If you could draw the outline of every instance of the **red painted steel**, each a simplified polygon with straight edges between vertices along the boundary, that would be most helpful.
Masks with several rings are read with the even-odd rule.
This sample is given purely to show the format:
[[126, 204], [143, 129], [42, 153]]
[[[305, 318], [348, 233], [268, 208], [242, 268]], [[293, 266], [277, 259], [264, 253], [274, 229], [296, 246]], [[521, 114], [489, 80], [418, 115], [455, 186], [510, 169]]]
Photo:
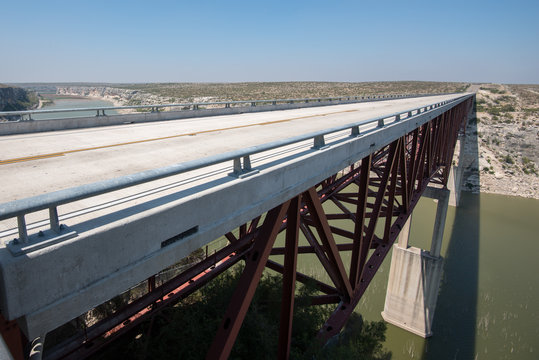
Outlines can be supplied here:
[[247, 256], [244, 271], [240, 278], [235, 292], [212, 344], [205, 359], [212, 360], [220, 360], [227, 359], [230, 353], [259, 281], [261, 277], [275, 240], [279, 232], [280, 227], [284, 219], [291, 200], [271, 210], [267, 215], [262, 226], [260, 237], [256, 238], [252, 249]]
[[291, 202], [288, 210], [287, 221], [286, 236], [283, 281], [279, 336], [278, 351], [278, 359], [289, 359], [292, 330], [292, 325], [295, 291], [299, 233], [301, 195], [291, 200]]
[[0, 313], [0, 336], [2, 336], [14, 360], [21, 360], [25, 359], [23, 345], [26, 341], [15, 320], [10, 321], [6, 320]]

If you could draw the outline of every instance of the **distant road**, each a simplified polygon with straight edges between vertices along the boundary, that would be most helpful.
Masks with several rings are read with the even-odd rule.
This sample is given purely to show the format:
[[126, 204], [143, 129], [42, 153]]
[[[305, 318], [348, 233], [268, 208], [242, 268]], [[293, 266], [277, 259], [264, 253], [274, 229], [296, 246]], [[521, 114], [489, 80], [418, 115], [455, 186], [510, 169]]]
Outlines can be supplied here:
[[477, 84], [471, 84], [466, 91], [468, 92], [472, 92], [475, 93], [479, 90], [481, 85]]

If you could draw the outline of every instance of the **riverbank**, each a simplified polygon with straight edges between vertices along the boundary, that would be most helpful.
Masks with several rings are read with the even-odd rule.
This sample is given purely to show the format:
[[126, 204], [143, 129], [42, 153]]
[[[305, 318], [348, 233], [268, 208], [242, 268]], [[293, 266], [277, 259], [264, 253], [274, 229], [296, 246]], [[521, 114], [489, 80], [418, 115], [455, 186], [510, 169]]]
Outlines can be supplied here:
[[[58, 87], [56, 94], [58, 95], [71, 96], [83, 96], [83, 97], [106, 101], [112, 103], [114, 107], [138, 105], [145, 105], [164, 104], [174, 102], [168, 100], [176, 100], [174, 99], [166, 98], [166, 99], [159, 96], [146, 93], [136, 90], [115, 88], [113, 87], [95, 87], [73, 86], [71, 87]], [[120, 109], [116, 112], [123, 114], [135, 113], [136, 109]]]
[[477, 93], [477, 108], [476, 119], [472, 119], [468, 125], [465, 152], [469, 160], [465, 165], [467, 170], [464, 175], [463, 190], [485, 193], [516, 196], [539, 199], [539, 127], [539, 91], [539, 85], [512, 85], [486, 84], [481, 86]]

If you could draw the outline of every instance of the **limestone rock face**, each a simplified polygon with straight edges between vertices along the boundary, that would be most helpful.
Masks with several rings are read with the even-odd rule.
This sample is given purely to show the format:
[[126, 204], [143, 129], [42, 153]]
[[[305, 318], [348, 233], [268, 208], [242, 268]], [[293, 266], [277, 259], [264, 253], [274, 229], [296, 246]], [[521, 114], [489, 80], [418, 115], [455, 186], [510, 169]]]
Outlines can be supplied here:
[[37, 103], [37, 98], [22, 88], [9, 86], [4, 86], [0, 84], [0, 111], [11, 111], [26, 110], [34, 107]]
[[100, 98], [113, 102], [117, 105], [145, 105], [163, 103], [163, 99], [158, 96], [141, 92], [137, 90], [108, 87], [73, 86], [67, 87], [58, 87], [56, 93], [59, 95], [73, 95]]

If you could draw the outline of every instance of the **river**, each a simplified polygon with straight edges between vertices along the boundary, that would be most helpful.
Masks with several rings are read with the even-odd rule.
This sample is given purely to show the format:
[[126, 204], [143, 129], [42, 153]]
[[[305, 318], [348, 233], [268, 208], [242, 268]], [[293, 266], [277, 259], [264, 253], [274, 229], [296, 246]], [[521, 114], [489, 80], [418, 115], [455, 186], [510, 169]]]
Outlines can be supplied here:
[[[539, 283], [537, 277], [537, 255], [539, 251], [539, 200], [489, 194], [474, 194], [463, 192], [461, 206], [457, 208], [450, 207], [447, 216], [442, 254], [445, 259], [444, 270], [433, 326], [433, 336], [426, 340], [388, 324], [385, 347], [393, 353], [393, 359], [537, 359], [539, 352]], [[381, 320], [390, 263], [388, 256], [356, 310], [369, 320]], [[414, 214], [411, 233], [411, 245], [428, 249], [436, 207], [432, 200], [422, 199]]]
[[[42, 110], [51, 110], [64, 109], [83, 108], [106, 107], [115, 106], [111, 102], [99, 99], [78, 97], [68, 97], [70, 98], [63, 97], [47, 96], [52, 99], [55, 103], [43, 107]], [[61, 113], [55, 113], [35, 114], [31, 115], [34, 120], [57, 119], [72, 117], [76, 117], [95, 116], [97, 111], [93, 111], [80, 111]], [[106, 114], [110, 115], [117, 114], [117, 112], [113, 110], [107, 110]]]

